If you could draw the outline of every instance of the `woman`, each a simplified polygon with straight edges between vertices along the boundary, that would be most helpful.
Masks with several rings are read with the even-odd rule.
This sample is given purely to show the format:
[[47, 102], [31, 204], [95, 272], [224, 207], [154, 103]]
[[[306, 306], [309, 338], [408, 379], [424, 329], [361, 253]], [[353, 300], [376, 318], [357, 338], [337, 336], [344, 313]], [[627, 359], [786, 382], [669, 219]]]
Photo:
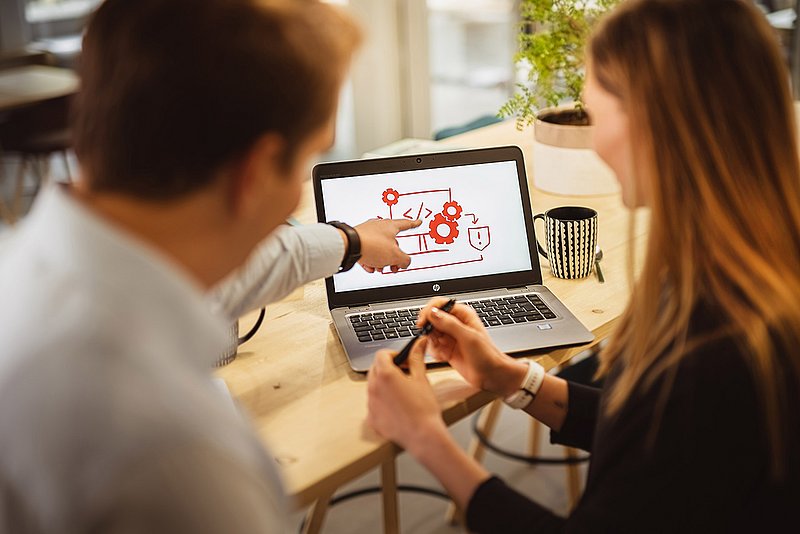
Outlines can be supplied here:
[[[601, 392], [546, 375], [540, 382], [542, 369], [498, 352], [471, 309], [458, 304], [450, 315], [437, 311], [438, 299], [423, 310], [419, 324], [430, 319], [435, 333], [415, 346], [408, 377], [392, 365], [389, 353], [379, 353], [369, 377], [369, 421], [378, 432], [408, 450], [442, 482], [466, 516], [468, 529], [479, 532], [537, 532], [772, 531], [799, 530], [795, 509], [800, 500], [800, 356], [800, 177], [794, 115], [786, 71], [773, 34], [762, 15], [746, 0], [629, 0], [598, 26], [589, 46], [590, 64], [584, 98], [595, 125], [595, 149], [618, 175], [627, 207], [649, 207], [651, 222], [646, 259], [617, 332], [600, 359], [606, 386]], [[458, 370], [471, 384], [502, 396], [552, 428], [553, 441], [589, 450], [593, 454], [584, 495], [568, 519], [560, 518], [504, 485], [468, 456], [451, 440], [421, 362], [425, 349]], [[519, 393], [524, 382], [535, 397]]]

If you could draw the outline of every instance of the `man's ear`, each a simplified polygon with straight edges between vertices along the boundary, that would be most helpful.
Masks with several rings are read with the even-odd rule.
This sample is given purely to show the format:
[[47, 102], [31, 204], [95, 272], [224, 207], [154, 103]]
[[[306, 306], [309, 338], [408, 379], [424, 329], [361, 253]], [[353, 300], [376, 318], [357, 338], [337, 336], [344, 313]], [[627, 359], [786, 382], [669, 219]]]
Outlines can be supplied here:
[[281, 135], [273, 133], [267, 133], [258, 138], [232, 167], [231, 172], [229, 195], [229, 205], [235, 215], [249, 217], [260, 211], [273, 182], [281, 179], [282, 162], [286, 147], [286, 143]]

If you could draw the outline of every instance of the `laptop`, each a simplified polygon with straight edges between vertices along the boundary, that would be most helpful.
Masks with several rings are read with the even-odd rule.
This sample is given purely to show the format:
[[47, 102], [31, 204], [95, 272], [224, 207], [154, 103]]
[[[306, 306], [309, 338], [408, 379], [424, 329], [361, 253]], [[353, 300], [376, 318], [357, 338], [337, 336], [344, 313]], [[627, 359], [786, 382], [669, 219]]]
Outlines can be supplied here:
[[452, 297], [475, 308], [496, 345], [505, 352], [512, 353], [592, 342], [594, 337], [542, 283], [523, 154], [516, 146], [326, 163], [313, 167], [313, 182], [319, 222], [339, 220], [354, 226], [370, 218], [422, 219], [421, 226], [397, 234], [398, 245], [412, 257], [409, 267], [393, 274], [389, 268], [370, 274], [358, 265], [326, 279], [326, 293], [332, 319], [353, 371], [367, 372], [378, 349], [400, 350], [417, 331], [415, 324], [419, 310], [434, 296]]

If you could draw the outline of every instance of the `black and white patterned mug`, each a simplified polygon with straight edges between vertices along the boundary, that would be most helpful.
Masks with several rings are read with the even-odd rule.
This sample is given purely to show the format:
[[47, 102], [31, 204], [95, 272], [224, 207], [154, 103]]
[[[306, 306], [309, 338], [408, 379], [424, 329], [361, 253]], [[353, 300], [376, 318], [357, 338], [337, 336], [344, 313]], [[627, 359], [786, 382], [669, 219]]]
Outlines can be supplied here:
[[238, 353], [238, 346], [252, 338], [256, 333], [264, 320], [265, 314], [265, 308], [262, 308], [254, 326], [243, 336], [239, 338], [239, 325], [238, 320], [233, 323], [228, 332], [228, 345], [226, 349], [213, 365], [216, 367], [222, 367], [232, 362], [236, 357]]
[[545, 232], [546, 250], [542, 247], [537, 238], [537, 246], [540, 254], [548, 260], [552, 272], [555, 277], [566, 279], [577, 279], [589, 276], [594, 266], [597, 240], [598, 213], [589, 207], [564, 206], [551, 209], [542, 214], [535, 215], [533, 220], [542, 219], [545, 225]]

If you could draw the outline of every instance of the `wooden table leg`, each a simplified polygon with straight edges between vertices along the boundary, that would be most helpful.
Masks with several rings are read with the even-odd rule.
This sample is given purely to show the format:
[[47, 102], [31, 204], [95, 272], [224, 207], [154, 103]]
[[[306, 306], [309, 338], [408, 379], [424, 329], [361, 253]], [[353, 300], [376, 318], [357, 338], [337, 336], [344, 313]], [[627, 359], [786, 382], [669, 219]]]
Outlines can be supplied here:
[[302, 532], [304, 534], [318, 534], [321, 530], [324, 523], [325, 516], [329, 507], [329, 503], [332, 496], [332, 493], [320, 498], [312, 504], [308, 511]]
[[[487, 438], [491, 437], [497, 422], [503, 403], [501, 399], [495, 399], [481, 415], [478, 422], [478, 428]], [[486, 451], [485, 447], [476, 436], [472, 440], [468, 449], [468, 454], [478, 462], [482, 462], [484, 456]]]
[[397, 482], [396, 473], [396, 462], [394, 458], [383, 463], [381, 467], [381, 475], [383, 506], [384, 528], [384, 534], [399, 534], [399, 520]]
[[[490, 437], [494, 430], [503, 404], [501, 399], [497, 399], [485, 408], [479, 417], [478, 424], [478, 428], [485, 436]], [[468, 447], [467, 454], [479, 462], [482, 462], [486, 450], [483, 444], [479, 441], [477, 437], [473, 437]], [[454, 525], [460, 523], [462, 519], [461, 515], [462, 511], [459, 511], [453, 502], [451, 502], [446, 512], [446, 520], [449, 524]]]
[[[541, 438], [542, 424], [535, 418], [531, 417], [531, 426], [529, 436], [529, 454], [531, 457], [535, 457], [539, 456]], [[532, 467], [536, 465], [533, 463]]]

